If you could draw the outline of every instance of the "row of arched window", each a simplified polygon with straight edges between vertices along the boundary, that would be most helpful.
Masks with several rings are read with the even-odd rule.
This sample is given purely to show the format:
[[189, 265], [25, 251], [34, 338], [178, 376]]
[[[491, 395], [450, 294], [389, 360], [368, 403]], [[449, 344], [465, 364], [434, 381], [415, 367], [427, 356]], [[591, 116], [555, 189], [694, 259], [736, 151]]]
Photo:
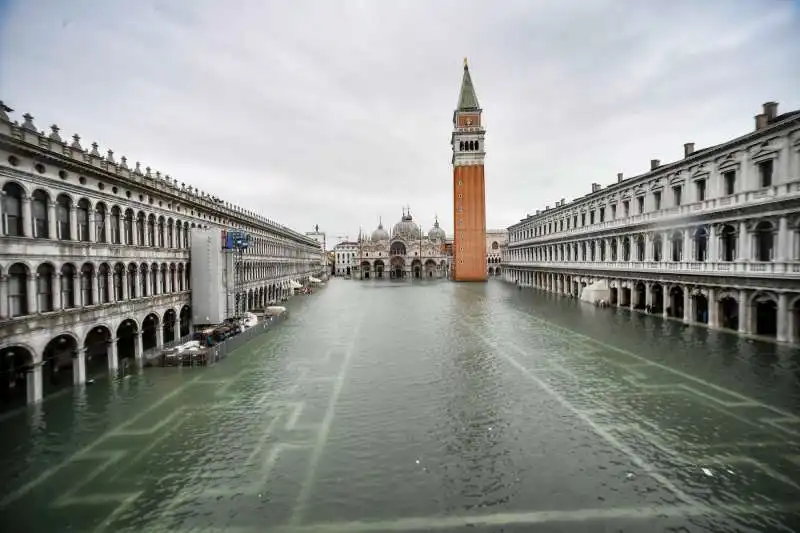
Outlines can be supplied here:
[[[196, 227], [196, 223], [138, 211], [131, 208], [124, 209], [114, 205], [109, 208], [104, 201], [96, 201], [94, 205], [85, 196], [74, 203], [72, 198], [65, 193], [57, 194], [54, 202], [44, 189], [37, 189], [28, 197], [20, 184], [10, 181], [4, 184], [2, 190], [2, 229], [2, 234], [8, 236], [88, 242], [92, 242], [166, 248], [190, 248], [190, 228]], [[275, 242], [263, 237], [255, 236], [245, 254], [303, 258], [306, 262], [316, 257], [314, 252]]]
[[[775, 260], [776, 243], [778, 239], [777, 230], [771, 221], [760, 221], [746, 237], [751, 237], [752, 248], [748, 251], [740, 242], [742, 236], [735, 226], [728, 224], [720, 226], [715, 247], [712, 242], [707, 225], [692, 229], [676, 230], [649, 235], [639, 234], [628, 236], [586, 240], [560, 244], [536, 246], [509, 250], [506, 254], [510, 261], [618, 261], [699, 261], [718, 261], [727, 262], [743, 259], [765, 262]], [[800, 243], [795, 242], [793, 255], [797, 255]], [[793, 240], [798, 242], [800, 235], [794, 231]], [[651, 255], [647, 256], [648, 243]]]
[[460, 141], [459, 146], [460, 151], [480, 151], [480, 145], [479, 141], [475, 140], [471, 140], [469, 141]]
[[196, 224], [152, 214], [147, 215], [142, 211], [135, 212], [132, 208], [123, 209], [114, 204], [110, 209], [103, 201], [97, 201], [93, 206], [87, 198], [80, 198], [76, 204], [68, 194], [60, 193], [52, 202], [49, 193], [38, 188], [28, 198], [22, 186], [14, 182], [8, 182], [3, 185], [2, 224], [3, 235], [10, 236], [132, 245], [165, 248], [188, 248], [190, 244], [190, 228]]
[[0, 303], [0, 317], [14, 317], [109, 303], [190, 290], [190, 265], [182, 263], [148, 263], [113, 264], [101, 263], [96, 269], [94, 263], [85, 263], [78, 269], [73, 263], [66, 263], [57, 269], [52, 263], [42, 263], [32, 272], [25, 263], [14, 263], [8, 267], [5, 283], [5, 291], [6, 301]]
[[302, 268], [296, 263], [291, 263], [281, 262], [277, 263], [259, 262], [244, 262], [239, 265], [242, 281], [247, 282], [265, 280], [269, 280], [286, 276], [307, 274], [308, 268]]

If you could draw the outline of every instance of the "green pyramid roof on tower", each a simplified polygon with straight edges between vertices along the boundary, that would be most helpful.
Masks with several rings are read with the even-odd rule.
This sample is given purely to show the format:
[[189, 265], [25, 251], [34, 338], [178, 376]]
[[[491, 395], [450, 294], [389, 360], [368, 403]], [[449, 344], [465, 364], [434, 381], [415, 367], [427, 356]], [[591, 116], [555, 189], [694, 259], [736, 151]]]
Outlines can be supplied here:
[[471, 78], [466, 58], [464, 59], [464, 69], [457, 110], [460, 111], [468, 111], [479, 110], [480, 108], [473, 84]]

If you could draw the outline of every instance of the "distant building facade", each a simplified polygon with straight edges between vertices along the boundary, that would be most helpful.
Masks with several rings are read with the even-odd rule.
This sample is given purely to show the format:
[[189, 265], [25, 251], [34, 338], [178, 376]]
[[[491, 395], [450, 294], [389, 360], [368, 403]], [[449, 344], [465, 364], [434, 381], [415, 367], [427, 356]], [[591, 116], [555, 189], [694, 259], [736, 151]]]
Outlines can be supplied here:
[[343, 241], [334, 246], [334, 270], [335, 276], [345, 277], [352, 275], [354, 267], [357, 265], [357, 256], [359, 248], [358, 242]]
[[571, 202], [559, 201], [509, 227], [509, 246], [502, 262], [504, 278], [511, 282], [566, 294], [580, 295], [584, 287], [599, 281], [609, 286], [610, 303], [676, 318], [689, 323], [775, 338], [779, 341], [800, 342], [800, 110], [779, 115], [777, 103], [769, 102], [755, 119], [755, 129], [735, 139], [699, 150], [687, 142], [684, 159], [664, 165], [652, 159], [650, 172], [626, 179], [619, 173], [617, 182], [605, 188], [593, 183], [591, 193]]
[[404, 210], [400, 221], [395, 224], [390, 233], [383, 228], [382, 221], [370, 236], [359, 233], [356, 270], [358, 279], [365, 279], [446, 278], [448, 274], [448, 260], [445, 248], [446, 236], [437, 219], [427, 234], [414, 222], [410, 211]]
[[508, 238], [508, 230], [504, 229], [491, 229], [486, 231], [486, 263], [487, 273], [489, 277], [499, 276], [502, 272], [501, 261], [502, 263], [502, 251], [507, 246]]

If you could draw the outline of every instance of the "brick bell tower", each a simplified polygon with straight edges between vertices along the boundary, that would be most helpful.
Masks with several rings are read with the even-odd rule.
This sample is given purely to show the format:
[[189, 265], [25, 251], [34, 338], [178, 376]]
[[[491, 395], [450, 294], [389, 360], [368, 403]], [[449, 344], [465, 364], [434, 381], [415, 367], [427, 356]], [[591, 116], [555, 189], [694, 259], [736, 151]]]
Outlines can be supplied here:
[[486, 224], [484, 162], [485, 154], [484, 140], [485, 132], [481, 120], [482, 114], [471, 78], [466, 57], [464, 61], [462, 82], [457, 107], [453, 115], [453, 123], [454, 129], [451, 137], [453, 173], [454, 214], [453, 281], [487, 281], [486, 250]]

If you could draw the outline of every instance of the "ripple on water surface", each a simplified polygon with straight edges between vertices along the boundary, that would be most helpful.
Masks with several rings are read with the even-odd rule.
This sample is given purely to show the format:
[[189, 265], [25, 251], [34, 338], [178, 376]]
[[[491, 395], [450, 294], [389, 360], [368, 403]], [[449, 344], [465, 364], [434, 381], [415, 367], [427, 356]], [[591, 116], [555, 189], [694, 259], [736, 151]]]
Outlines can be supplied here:
[[[2, 508], [4, 522], [21, 531], [77, 530], [144, 531], [159, 527], [179, 531], [233, 528], [238, 532], [261, 531], [295, 520], [303, 525], [369, 519], [381, 530], [458, 530], [471, 521], [468, 531], [788, 531], [796, 518], [790, 509], [800, 501], [796, 460], [797, 396], [782, 367], [769, 367], [755, 350], [738, 359], [720, 355], [731, 343], [715, 345], [716, 334], [701, 338], [690, 330], [612, 309], [601, 310], [499, 285], [361, 283], [336, 280], [315, 295], [293, 299], [290, 320], [210, 369], [150, 369], [121, 383], [100, 382], [70, 402], [44, 402], [41, 412], [2, 421], [6, 494], [22, 490], [12, 506]], [[739, 517], [703, 516], [682, 506], [681, 497], [715, 509], [735, 510]], [[53, 474], [25, 492], [24, 484], [56, 466]], [[767, 503], [782, 506], [767, 514], [753, 506]]]

